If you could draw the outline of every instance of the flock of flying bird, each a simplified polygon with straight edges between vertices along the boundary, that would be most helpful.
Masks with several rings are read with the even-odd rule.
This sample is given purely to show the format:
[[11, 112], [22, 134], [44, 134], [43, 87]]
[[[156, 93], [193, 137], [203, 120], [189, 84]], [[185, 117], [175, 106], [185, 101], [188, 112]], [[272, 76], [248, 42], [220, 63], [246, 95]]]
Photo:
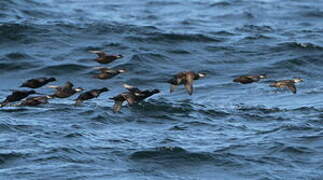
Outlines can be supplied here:
[[[67, 82], [62, 86], [56, 86], [50, 85], [49, 88], [53, 88], [57, 91], [50, 95], [43, 95], [33, 90], [14, 90], [11, 95], [7, 96], [5, 100], [0, 104], [0, 108], [8, 104], [13, 102], [22, 101], [15, 106], [35, 106], [48, 103], [48, 99], [57, 98], [67, 98], [75, 94], [84, 90], [83, 88], [74, 88], [72, 82]], [[151, 96], [160, 92], [158, 89], [148, 90], [141, 90], [136, 87], [127, 84], [123, 84], [124, 88], [128, 90], [108, 99], [114, 100], [113, 112], [119, 112], [123, 104], [126, 100], [129, 105], [133, 105]], [[189, 95], [193, 95], [193, 81], [205, 77], [206, 73], [187, 71], [185, 72], [181, 72], [175, 75], [169, 80], [166, 82], [170, 84], [170, 93], [174, 92], [174, 91], [178, 85], [184, 85]], [[23, 83], [20, 87], [22, 87], [34, 89], [39, 88], [51, 82], [56, 81], [57, 80], [53, 77], [48, 78], [44, 77], [30, 79]], [[75, 104], [78, 105], [87, 100], [97, 98], [100, 94], [110, 90], [107, 88], [102, 88], [100, 89], [94, 89], [81, 93], [75, 100]], [[93, 76], [94, 78], [101, 79], [109, 79], [121, 73], [126, 72], [126, 69], [112, 69], [104, 67], [95, 67], [101, 72]], [[295, 84], [304, 80], [296, 77], [296, 79], [276, 81], [270, 84], [270, 86], [280, 88], [289, 88], [295, 95], [296, 91], [296, 87]], [[99, 56], [94, 60], [101, 64], [107, 64], [123, 57], [122, 55], [110, 55], [100, 51], [89, 51]], [[232, 81], [237, 83], [246, 84], [256, 82], [266, 78], [266, 75], [244, 75], [236, 78]], [[40, 96], [27, 97], [32, 94], [39, 94]]]

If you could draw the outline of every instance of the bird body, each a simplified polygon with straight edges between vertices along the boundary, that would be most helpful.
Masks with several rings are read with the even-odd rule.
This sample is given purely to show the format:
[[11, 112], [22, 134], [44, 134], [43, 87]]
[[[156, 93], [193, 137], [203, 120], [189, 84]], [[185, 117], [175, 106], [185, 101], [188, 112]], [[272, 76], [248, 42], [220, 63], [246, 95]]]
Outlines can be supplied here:
[[43, 86], [50, 82], [56, 81], [56, 79], [52, 77], [51, 78], [41, 77], [42, 78], [37, 78], [28, 80], [21, 85], [20, 87], [36, 88], [42, 87]]
[[97, 98], [100, 94], [109, 90], [108, 88], [102, 88], [100, 89], [94, 89], [83, 93], [78, 96], [79, 97], [75, 99], [76, 103], [77, 104], [81, 104], [83, 101], [95, 98]]
[[37, 106], [41, 104], [46, 104], [48, 103], [48, 99], [52, 98], [50, 97], [52, 96], [37, 96], [35, 97], [30, 97], [22, 101], [19, 105], [20, 106]]
[[35, 94], [36, 92], [34, 90], [28, 91], [23, 91], [15, 90], [17, 91], [13, 91], [11, 95], [7, 96], [5, 100], [0, 104], [0, 107], [2, 107], [8, 104], [9, 103], [19, 101], [27, 97], [31, 94]]
[[287, 88], [295, 94], [296, 94], [297, 90], [295, 84], [299, 82], [303, 82], [305, 80], [298, 78], [294, 78], [296, 79], [288, 80], [284, 80], [276, 81], [269, 85], [272, 87], [281, 88]]
[[123, 57], [122, 55], [111, 55], [104, 53], [106, 52], [100, 51], [90, 51], [88, 52], [93, 53], [97, 55], [98, 57], [94, 60], [97, 62], [101, 64], [107, 64], [112, 62]]
[[100, 73], [93, 76], [95, 78], [105, 80], [105, 79], [109, 79], [121, 73], [126, 72], [126, 70], [124, 69], [111, 69], [103, 67], [97, 67], [99, 68], [95, 68], [100, 70]]
[[233, 82], [237, 82], [242, 84], [246, 84], [250, 83], [257, 82], [261, 79], [267, 78], [267, 76], [265, 75], [246, 75], [244, 76], [240, 76], [234, 79]]
[[48, 86], [51, 88], [55, 88], [56, 90], [56, 92], [52, 95], [51, 96], [51, 97], [60, 98], [66, 98], [71, 96], [78, 92], [84, 91], [83, 90], [83, 88], [73, 88], [74, 85], [70, 82], [66, 82], [64, 86]]

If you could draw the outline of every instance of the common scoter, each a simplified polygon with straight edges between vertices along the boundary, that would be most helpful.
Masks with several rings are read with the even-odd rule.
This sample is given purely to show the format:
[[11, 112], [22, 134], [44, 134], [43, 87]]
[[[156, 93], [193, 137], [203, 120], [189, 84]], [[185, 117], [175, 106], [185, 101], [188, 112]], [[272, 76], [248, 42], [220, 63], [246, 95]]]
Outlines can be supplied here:
[[301, 82], [305, 81], [304, 80], [299, 78], [295, 78], [291, 80], [283, 80], [274, 82], [270, 85], [271, 87], [282, 88], [287, 88], [292, 92], [295, 94], [296, 94], [297, 90], [295, 84]]
[[46, 104], [48, 103], [48, 99], [53, 98], [50, 96], [34, 96], [36, 97], [31, 97], [27, 98], [20, 103], [19, 106], [37, 106], [41, 104]]
[[113, 69], [102, 67], [96, 67], [95, 69], [101, 70], [100, 71], [100, 73], [98, 74], [96, 74], [92, 77], [99, 79], [106, 80], [104, 79], [109, 79], [121, 73], [126, 72], [126, 70], [124, 69]]
[[2, 107], [8, 104], [9, 103], [19, 101], [27, 97], [32, 94], [34, 94], [37, 92], [33, 90], [29, 91], [24, 91], [16, 90], [14, 91], [13, 91], [11, 95], [7, 96], [5, 100], [0, 104], [0, 107]]
[[129, 91], [120, 94], [114, 97], [110, 98], [111, 99], [115, 101], [113, 108], [113, 111], [116, 112], [120, 111], [121, 108], [124, 101], [128, 101], [128, 105], [132, 105], [138, 103], [143, 100], [151, 96], [160, 92], [158, 89], [150, 90], [146, 90], [142, 91], [136, 87], [125, 84], [124, 83], [124, 87]]
[[178, 85], [184, 84], [185, 88], [186, 88], [189, 95], [192, 95], [193, 93], [193, 81], [196, 80], [201, 79], [199, 78], [203, 78], [207, 75], [204, 73], [197, 73], [189, 71], [190, 72], [181, 72], [175, 75], [174, 76], [173, 78], [167, 81], [167, 82], [171, 84], [170, 91], [170, 93], [174, 92], [174, 91]]
[[68, 82], [70, 81], [66, 82], [64, 86], [49, 86], [47, 87], [56, 89], [56, 92], [52, 95], [50, 95], [51, 97], [56, 98], [66, 98], [71, 96], [78, 92], [80, 92], [84, 90], [83, 88], [73, 88], [74, 85], [70, 82]]
[[257, 82], [261, 79], [264, 79], [268, 77], [265, 75], [246, 75], [244, 76], [240, 76], [234, 79], [233, 82], [237, 82], [242, 84], [246, 84], [250, 83]]
[[82, 103], [82, 102], [90, 99], [97, 98], [100, 94], [109, 90], [108, 88], [103, 88], [99, 89], [95, 89], [82, 93], [78, 96], [79, 97], [75, 99], [76, 103], [74, 104], [78, 105]]
[[103, 64], [107, 64], [112, 62], [123, 57], [122, 55], [110, 55], [102, 51], [90, 51], [88, 52], [93, 53], [97, 55], [98, 57], [94, 60], [97, 61], [99, 63]]
[[56, 81], [57, 80], [53, 77], [48, 78], [46, 77], [39, 77], [41, 78], [37, 78], [28, 80], [21, 85], [20, 87], [36, 88], [42, 87], [43, 86], [50, 82]]

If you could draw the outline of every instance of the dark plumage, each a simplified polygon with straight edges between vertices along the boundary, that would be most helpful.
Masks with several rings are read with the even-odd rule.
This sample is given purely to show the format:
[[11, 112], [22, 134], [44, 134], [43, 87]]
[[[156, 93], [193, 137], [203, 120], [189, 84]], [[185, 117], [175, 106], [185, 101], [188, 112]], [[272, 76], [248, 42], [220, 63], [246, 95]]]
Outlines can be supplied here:
[[76, 103], [77, 104], [81, 104], [83, 101], [95, 98], [97, 98], [100, 94], [109, 90], [108, 88], [102, 88], [100, 89], [95, 89], [82, 93], [78, 96], [79, 97], [75, 99]]
[[103, 64], [107, 64], [112, 62], [123, 57], [122, 55], [109, 55], [102, 51], [90, 51], [88, 52], [93, 53], [97, 55], [98, 57], [94, 60], [97, 61], [99, 63]]
[[299, 82], [303, 82], [305, 80], [298, 78], [294, 78], [296, 79], [288, 80], [283, 80], [274, 82], [270, 85], [271, 87], [282, 88], [287, 88], [295, 94], [296, 94], [297, 90], [295, 84]]
[[13, 91], [11, 95], [7, 96], [7, 97], [0, 105], [0, 107], [2, 107], [8, 104], [9, 103], [19, 101], [27, 97], [32, 94], [33, 94], [37, 93], [33, 90], [29, 91], [23, 91], [15, 90], [17, 91]]
[[136, 87], [125, 84], [124, 83], [124, 87], [129, 91], [120, 94], [114, 97], [110, 98], [111, 99], [115, 101], [115, 103], [113, 107], [113, 111], [116, 112], [120, 111], [121, 108], [124, 101], [128, 101], [128, 105], [132, 105], [138, 103], [143, 100], [151, 96], [160, 92], [158, 89], [150, 90], [146, 90], [142, 91]]
[[103, 67], [96, 67], [98, 68], [94, 68], [99, 70], [101, 71], [100, 73], [93, 76], [94, 78], [103, 79], [101, 80], [108, 79], [109, 79], [121, 73], [126, 72], [126, 70], [124, 69], [111, 69]]
[[124, 101], [128, 101], [128, 104], [132, 103], [132, 102], [134, 98], [133, 99], [133, 94], [129, 92], [125, 92], [108, 99], [114, 100], [113, 112], [119, 112], [121, 108]]
[[133, 86], [132, 86], [125, 84], [124, 83], [124, 87], [132, 94], [131, 98], [133, 99], [127, 102], [131, 105], [135, 103], [137, 103], [155, 94], [160, 93], [160, 90], [156, 89], [150, 90], [146, 90], [142, 91], [139, 89]]
[[44, 77], [40, 77], [42, 78], [37, 78], [28, 80], [21, 85], [20, 87], [36, 88], [42, 87], [43, 86], [50, 82], [56, 81], [57, 80], [53, 77], [48, 78]]
[[170, 93], [174, 92], [174, 91], [178, 85], [184, 84], [185, 88], [186, 88], [189, 95], [192, 95], [193, 93], [193, 81], [196, 80], [201, 79], [199, 78], [203, 78], [207, 75], [204, 73], [186, 72], [181, 72], [177, 74], [173, 76], [173, 78], [167, 81], [167, 82], [171, 84], [170, 91]]
[[257, 82], [261, 79], [264, 79], [268, 77], [265, 75], [246, 75], [244, 76], [240, 76], [234, 79], [233, 82], [237, 82], [242, 84], [246, 84], [250, 83]]
[[51, 96], [51, 97], [56, 98], [66, 98], [71, 96], [78, 92], [84, 91], [83, 90], [83, 88], [73, 88], [74, 85], [70, 82], [66, 82], [64, 86], [48, 86], [48, 87], [57, 89], [56, 90], [56, 92], [52, 95]]
[[50, 96], [36, 96], [34, 97], [30, 97], [22, 101], [19, 105], [20, 106], [37, 106], [41, 104], [46, 104], [48, 103], [48, 99], [53, 98]]

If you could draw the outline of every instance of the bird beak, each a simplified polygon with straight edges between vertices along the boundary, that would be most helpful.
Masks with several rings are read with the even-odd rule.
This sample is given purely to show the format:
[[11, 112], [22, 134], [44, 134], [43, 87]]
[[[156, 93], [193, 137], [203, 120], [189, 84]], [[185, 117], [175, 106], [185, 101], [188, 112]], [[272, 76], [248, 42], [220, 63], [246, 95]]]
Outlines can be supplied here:
[[94, 67], [91, 69], [99, 70], [103, 68], [104, 67]]
[[46, 87], [50, 88], [54, 88], [55, 89], [59, 87], [60, 86], [50, 85]]
[[77, 92], [79, 92], [83, 91], [83, 88], [75, 88], [76, 93]]
[[54, 98], [52, 96], [48, 95], [47, 94], [46, 98], [50, 99]]
[[123, 87], [127, 89], [131, 89], [135, 87], [127, 84], [123, 84]]

